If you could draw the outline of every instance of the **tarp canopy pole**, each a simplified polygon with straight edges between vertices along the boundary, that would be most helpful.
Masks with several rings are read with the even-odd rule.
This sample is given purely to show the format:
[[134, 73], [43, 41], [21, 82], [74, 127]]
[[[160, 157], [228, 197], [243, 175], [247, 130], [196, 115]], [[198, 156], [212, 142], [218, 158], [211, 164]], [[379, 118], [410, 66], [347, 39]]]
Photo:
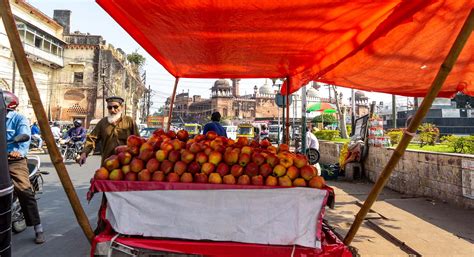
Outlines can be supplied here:
[[169, 131], [170, 130], [172, 115], [173, 108], [176, 94], [178, 84], [179, 80], [179, 77], [176, 77], [172, 95], [170, 104], [168, 116], [167, 131]]
[[36, 86], [31, 68], [25, 54], [22, 43], [20, 39], [10, 5], [9, 0], [0, 0], [0, 12], [18, 68], [20, 74], [26, 88], [41, 130], [44, 138], [47, 145], [53, 147], [48, 147], [48, 151], [55, 168], [68, 198], [77, 220], [89, 242], [92, 242], [94, 235], [92, 228], [77, 195], [61, 156], [55, 142], [49, 125], [47, 116], [42, 103], [38, 90]]
[[474, 13], [472, 8], [470, 13], [444, 61], [432, 83], [430, 88], [417, 112], [404, 133], [400, 142], [394, 151], [389, 161], [384, 168], [356, 217], [349, 231], [344, 240], [344, 244], [349, 245], [352, 241], [367, 214], [388, 180], [393, 170], [404, 153], [408, 145], [415, 134], [418, 127], [431, 107], [434, 100], [440, 91], [447, 77], [459, 56], [471, 33], [474, 27]]
[[[290, 121], [289, 116], [290, 105], [289, 98], [289, 94], [286, 94], [286, 110], [283, 111], [286, 111], [286, 122], [285, 120], [286, 125], [285, 130], [286, 128], [285, 137], [285, 142], [289, 147], [289, 128], [290, 124], [289, 119]], [[289, 92], [290, 84], [290, 78], [288, 75], [287, 80], [286, 86], [287, 88], [287, 92]]]

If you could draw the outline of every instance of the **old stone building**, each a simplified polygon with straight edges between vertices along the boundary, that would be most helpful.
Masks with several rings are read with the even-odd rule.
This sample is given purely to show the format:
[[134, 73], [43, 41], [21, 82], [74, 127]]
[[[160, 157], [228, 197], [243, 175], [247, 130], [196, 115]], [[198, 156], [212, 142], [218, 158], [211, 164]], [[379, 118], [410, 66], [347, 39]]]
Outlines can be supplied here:
[[[179, 122], [181, 119], [186, 122], [190, 122], [203, 123], [208, 120], [212, 112], [219, 111], [224, 119], [234, 123], [259, 121], [276, 121], [281, 114], [281, 109], [277, 108], [275, 101], [275, 97], [278, 87], [273, 87], [267, 83], [259, 87], [255, 86], [252, 94], [243, 95], [239, 95], [240, 88], [239, 79], [232, 79], [230, 83], [227, 79], [217, 79], [211, 89], [211, 93], [210, 98], [203, 98], [199, 95], [190, 96], [189, 93], [181, 93], [176, 95], [173, 113], [173, 122]], [[292, 94], [292, 99], [294, 104], [291, 105], [290, 118], [297, 117], [301, 117], [301, 97], [297, 94]], [[325, 99], [321, 99], [317, 90], [311, 87], [307, 92], [307, 97], [308, 105]], [[170, 99], [168, 98], [165, 104], [166, 107], [170, 105]], [[315, 114], [308, 114], [311, 118]]]
[[[47, 113], [51, 118], [51, 107], [50, 102], [52, 94], [57, 86], [58, 77], [64, 65], [64, 49], [67, 44], [63, 40], [63, 27], [55, 21], [31, 5], [24, 1], [10, 1], [11, 8], [16, 22], [18, 31], [26, 54], [43, 104]], [[32, 121], [36, 120], [32, 106], [27, 92], [15, 63], [13, 55], [3, 22], [0, 20], [0, 87], [4, 90], [12, 91], [20, 98], [20, 104], [17, 110]]]
[[101, 118], [107, 115], [105, 100], [106, 96], [117, 95], [122, 96], [125, 100], [125, 113], [138, 120], [140, 113], [138, 103], [145, 91], [145, 87], [142, 81], [137, 67], [127, 61], [126, 54], [120, 49], [116, 49], [105, 41], [100, 35], [92, 35], [88, 33], [70, 32], [70, 18], [71, 12], [67, 10], [54, 10], [54, 19], [64, 27], [64, 39], [67, 43], [64, 50], [64, 66], [57, 81], [58, 87], [52, 92], [51, 107], [52, 120], [65, 120], [82, 119], [87, 124], [93, 119]]

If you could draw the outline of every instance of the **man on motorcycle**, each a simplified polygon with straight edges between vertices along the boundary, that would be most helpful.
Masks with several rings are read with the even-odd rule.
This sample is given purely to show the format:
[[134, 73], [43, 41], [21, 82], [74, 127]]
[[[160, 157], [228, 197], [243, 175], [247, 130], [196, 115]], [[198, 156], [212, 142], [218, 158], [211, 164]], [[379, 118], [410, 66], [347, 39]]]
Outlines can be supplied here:
[[[35, 234], [35, 243], [40, 244], [44, 243], [45, 239], [36, 201], [29, 178], [29, 170], [27, 164], [26, 155], [29, 149], [30, 139], [26, 142], [20, 143], [9, 143], [7, 147], [8, 157], [8, 164], [11, 177], [13, 182], [15, 193], [17, 196], [24, 215], [27, 226], [34, 226]], [[18, 97], [12, 93], [4, 90], [3, 94], [7, 110], [6, 120], [7, 142], [13, 141], [15, 136], [22, 134], [26, 134], [31, 136], [28, 120], [22, 115], [15, 111], [19, 103]]]
[[36, 122], [35, 121], [31, 127], [31, 139], [36, 141], [37, 143], [37, 148], [38, 150], [42, 150], [43, 140], [41, 137], [40, 132], [40, 130]]
[[67, 138], [70, 138], [71, 140], [74, 144], [77, 149], [79, 149], [78, 147], [85, 141], [86, 135], [86, 130], [83, 126], [82, 128], [82, 121], [80, 120], [74, 120], [73, 125], [74, 123], [74, 127], [68, 130], [67, 134]]

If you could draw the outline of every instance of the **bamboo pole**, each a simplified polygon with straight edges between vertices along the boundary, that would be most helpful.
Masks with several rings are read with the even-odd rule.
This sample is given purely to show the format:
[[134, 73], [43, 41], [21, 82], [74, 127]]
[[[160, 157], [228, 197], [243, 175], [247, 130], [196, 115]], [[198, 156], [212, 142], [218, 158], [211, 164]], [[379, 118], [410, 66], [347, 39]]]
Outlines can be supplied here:
[[469, 37], [474, 27], [474, 13], [472, 8], [470, 13], [444, 61], [441, 66], [427, 94], [408, 127], [396, 149], [394, 151], [389, 161], [386, 165], [356, 217], [349, 231], [344, 240], [344, 244], [349, 245], [353, 239], [368, 212], [391, 175], [391, 173], [404, 153], [408, 145], [421, 122], [429, 110], [436, 96], [437, 96], [463, 48]]
[[171, 98], [171, 102], [170, 104], [168, 118], [167, 131], [169, 131], [170, 130], [172, 114], [175, 98], [178, 84], [179, 80], [179, 77], [176, 77], [174, 86], [173, 91]]
[[77, 195], [61, 156], [57, 147], [50, 128], [45, 110], [44, 109], [38, 90], [36, 86], [31, 68], [26, 57], [24, 49], [18, 33], [16, 24], [14, 20], [10, 5], [9, 0], [0, 0], [0, 12], [18, 68], [19, 72], [27, 90], [31, 102], [41, 130], [46, 142], [49, 147], [48, 151], [73, 210], [77, 220], [89, 242], [92, 242], [94, 235], [92, 228]]
[[286, 125], [285, 130], [286, 130], [285, 135], [285, 142], [288, 146], [289, 144], [289, 124], [290, 126], [289, 118], [289, 114], [290, 106], [289, 99], [290, 81], [290, 77], [287, 77], [286, 90], [287, 94], [286, 95], [286, 122], [285, 120]]

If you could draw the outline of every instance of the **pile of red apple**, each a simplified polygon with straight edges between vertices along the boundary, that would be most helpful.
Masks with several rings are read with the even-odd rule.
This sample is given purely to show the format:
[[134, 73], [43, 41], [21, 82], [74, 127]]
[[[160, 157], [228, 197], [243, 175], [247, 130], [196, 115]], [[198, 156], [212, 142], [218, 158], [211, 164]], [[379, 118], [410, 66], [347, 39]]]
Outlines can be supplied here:
[[198, 135], [190, 140], [187, 131], [181, 130], [176, 133], [172, 131], [166, 132], [158, 128], [148, 140], [133, 135], [128, 138], [127, 145], [118, 146], [115, 150], [115, 154], [105, 160], [102, 167], [95, 172], [94, 178], [98, 180], [152, 181], [171, 182], [255, 185], [282, 186], [288, 187], [292, 186], [320, 188], [324, 187], [324, 179], [317, 175], [316, 167], [309, 165], [305, 155], [290, 153], [288, 145], [282, 144], [277, 148], [265, 139], [260, 142], [253, 141], [249, 143], [247, 138], [243, 137], [234, 140], [219, 136], [214, 132], [209, 132], [205, 135]]

